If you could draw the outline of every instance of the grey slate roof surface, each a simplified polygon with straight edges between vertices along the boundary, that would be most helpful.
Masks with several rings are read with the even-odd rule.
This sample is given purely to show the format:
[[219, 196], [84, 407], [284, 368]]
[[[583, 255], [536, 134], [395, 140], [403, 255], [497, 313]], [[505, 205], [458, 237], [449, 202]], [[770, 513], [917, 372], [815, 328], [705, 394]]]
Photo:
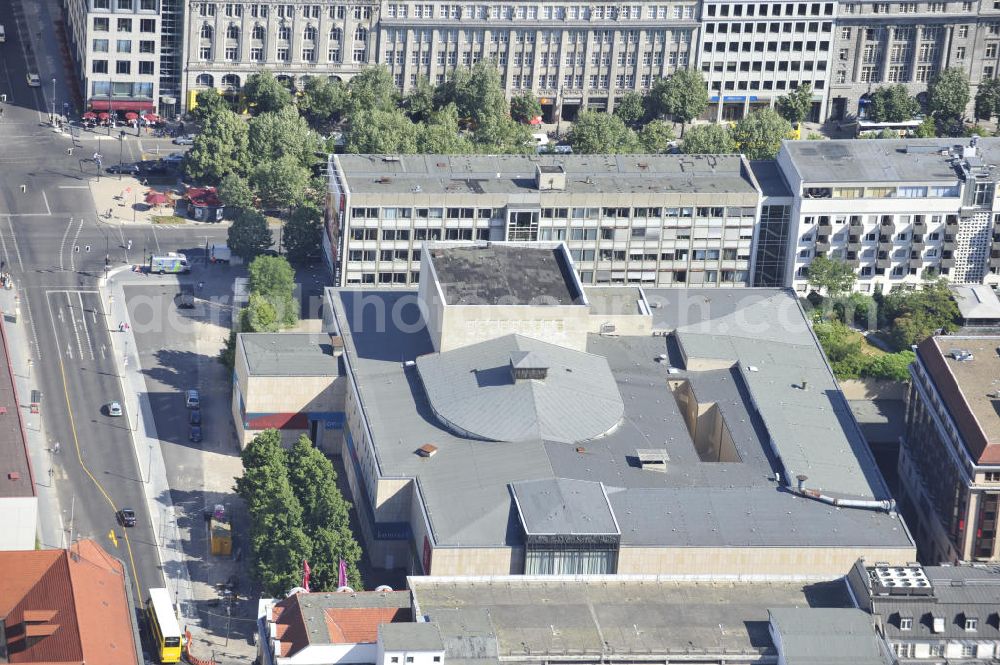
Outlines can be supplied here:
[[413, 622], [407, 623], [397, 622], [380, 624], [378, 628], [378, 635], [385, 651], [444, 651], [444, 644], [438, 626], [434, 624], [425, 622]]
[[248, 363], [250, 376], [336, 376], [338, 372], [338, 361], [333, 355], [333, 349], [328, 335], [307, 333], [241, 333], [238, 337]]
[[[519, 544], [521, 530], [508, 483], [559, 478], [603, 483], [618, 522], [623, 546], [723, 546], [819, 547], [874, 546], [911, 549], [913, 545], [900, 517], [876, 511], [840, 509], [784, 492], [772, 479], [780, 467], [768, 443], [768, 432], [752, 407], [751, 395], [738, 370], [731, 368], [672, 375], [690, 381], [700, 401], [716, 403], [729, 426], [741, 463], [701, 463], [667, 381], [666, 367], [655, 359], [664, 352], [680, 367], [673, 337], [589, 336], [587, 353], [606, 359], [624, 406], [623, 424], [607, 435], [576, 445], [550, 441], [487, 442], [456, 436], [435, 418], [416, 370], [400, 363], [434, 352], [426, 330], [405, 333], [391, 326], [377, 328], [377, 302], [388, 313], [400, 302], [414, 298], [411, 291], [338, 289], [328, 292], [344, 334], [345, 356], [351, 365], [372, 431], [379, 473], [388, 477], [414, 477], [426, 506], [435, 544], [472, 545]], [[654, 327], [673, 328], [685, 301], [704, 307], [706, 297], [713, 301], [703, 314], [710, 332], [731, 321], [731, 339], [743, 324], [757, 346], [782, 351], [765, 343], [790, 337], [805, 348], [809, 333], [791, 293], [770, 289], [740, 289], [745, 302], [759, 302], [765, 311], [747, 310], [720, 290], [682, 292], [653, 289], [652, 296], [665, 305], [653, 311]], [[860, 483], [875, 470], [874, 461], [851, 445], [842, 444], [844, 461], [839, 475], [830, 470], [826, 477], [851, 484], [851, 491], [865, 492]], [[665, 449], [670, 458], [666, 474], [640, 469], [634, 458], [636, 449]], [[800, 329], [782, 330], [779, 325], [789, 301]], [[427, 442], [439, 447], [435, 457], [421, 460], [413, 451]], [[690, 334], [689, 339], [704, 341], [704, 353], [715, 353], [717, 342]], [[828, 436], [810, 434], [817, 445], [830, 445]], [[880, 478], [868, 495], [883, 496]], [[768, 391], [753, 394], [757, 401], [770, 399]]]
[[783, 176], [775, 160], [754, 160], [750, 162], [751, 170], [759, 185], [765, 197], [791, 197], [792, 193]]
[[[588, 354], [520, 335], [514, 334], [437, 354], [428, 354], [417, 359], [417, 368], [432, 409], [447, 422], [474, 437], [495, 441], [549, 440], [572, 443], [599, 436], [616, 427], [621, 420], [624, 408], [616, 383], [604, 358]], [[524, 380], [513, 381], [509, 363], [524, 352], [549, 368], [545, 381]]]
[[966, 319], [995, 319], [1000, 320], [1000, 299], [989, 285], [974, 285], [953, 285], [949, 286], [962, 317]]
[[862, 610], [849, 608], [794, 608], [786, 607], [768, 609], [772, 625], [780, 635], [783, 662], [787, 665], [838, 665], [889, 665], [879, 646], [875, 632], [872, 617]]
[[587, 582], [551, 577], [545, 580], [505, 577], [471, 580], [440, 580], [434, 577], [408, 578], [408, 583], [420, 613], [439, 625], [447, 646], [447, 663], [454, 653], [464, 657], [494, 658], [497, 653], [507, 662], [522, 662], [548, 653], [553, 661], [565, 662], [560, 656], [586, 657], [589, 662], [597, 662], [602, 654], [628, 662], [622, 655], [633, 655], [647, 663], [672, 655], [679, 661], [707, 654], [775, 655], [768, 629], [768, 608], [793, 607], [850, 607], [850, 600], [842, 581], [807, 585], [791, 583], [705, 583], [650, 579], [635, 581], [610, 576]]
[[[805, 183], [879, 183], [884, 182], [957, 184], [959, 178], [953, 167], [949, 165], [949, 158], [934, 151], [968, 144], [968, 139], [902, 139], [898, 140], [872, 140], [784, 141], [782, 150], [787, 151], [795, 167]], [[1000, 163], [1000, 138], [983, 138], [978, 140], [979, 156], [988, 163]], [[909, 145], [924, 148], [923, 152], [906, 152]]]
[[599, 483], [561, 478], [513, 482], [512, 490], [522, 523], [527, 534], [619, 535], [620, 531], [603, 486]]
[[445, 196], [476, 194], [537, 195], [535, 171], [536, 165], [562, 165], [566, 173], [566, 191], [542, 192], [547, 196], [587, 193], [617, 193], [643, 195], [667, 193], [731, 193], [754, 194], [757, 190], [744, 172], [740, 155], [449, 155], [342, 155], [334, 156], [352, 193], [403, 194], [400, 204], [417, 205], [426, 197], [426, 205], [442, 205]]

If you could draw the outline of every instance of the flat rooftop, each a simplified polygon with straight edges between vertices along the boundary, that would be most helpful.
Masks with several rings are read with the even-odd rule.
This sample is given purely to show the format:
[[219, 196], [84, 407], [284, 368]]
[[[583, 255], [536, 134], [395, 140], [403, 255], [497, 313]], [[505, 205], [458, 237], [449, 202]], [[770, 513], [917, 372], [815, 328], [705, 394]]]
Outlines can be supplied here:
[[565, 190], [544, 191], [545, 195], [610, 193], [651, 195], [656, 194], [689, 193], [723, 194], [734, 193], [753, 194], [757, 191], [739, 155], [657, 155], [334, 155], [334, 162], [352, 194], [406, 194], [406, 205], [412, 205], [414, 195], [522, 194], [539, 192], [536, 186], [536, 167], [562, 167], [566, 175]]
[[768, 630], [768, 608], [851, 607], [850, 598], [842, 581], [806, 585], [780, 582], [704, 583], [655, 579], [631, 580], [626, 576], [603, 576], [580, 580], [499, 577], [471, 580], [458, 578], [408, 577], [416, 611], [440, 627], [449, 657], [496, 659], [512, 662], [545, 657], [558, 662], [563, 656], [586, 662], [598, 661], [603, 656], [620, 660], [624, 654], [641, 655], [643, 662], [710, 654], [773, 656], [776, 652]]
[[772, 160], [755, 160], [750, 162], [752, 172], [758, 183], [764, 196], [767, 197], [791, 197], [792, 193], [781, 172], [776, 161]]
[[[341, 328], [345, 349], [372, 432], [378, 472], [383, 476], [416, 478], [435, 543], [470, 547], [520, 544], [521, 530], [511, 497], [511, 483], [559, 478], [603, 483], [620, 528], [622, 546], [681, 547], [852, 547], [913, 548], [900, 517], [877, 510], [842, 509], [789, 493], [777, 477], [805, 473], [810, 486], [832, 496], [887, 501], [890, 496], [792, 292], [775, 289], [652, 289], [645, 292], [653, 308], [653, 328], [670, 335], [630, 336], [589, 336], [586, 352], [607, 362], [624, 406], [621, 424], [605, 435], [576, 444], [550, 440], [483, 441], [457, 435], [437, 419], [417, 369], [401, 363], [434, 353], [430, 337], [422, 326], [412, 290], [329, 289], [327, 295]], [[700, 402], [717, 404], [731, 435], [739, 462], [703, 462], [668, 384], [668, 380], [689, 381]], [[670, 457], [666, 474], [640, 468], [636, 450], [662, 450]], [[398, 312], [398, 325], [377, 326], [378, 311]], [[685, 371], [685, 359], [705, 358], [711, 369]], [[433, 458], [419, 458], [414, 450], [429, 442], [438, 448]], [[668, 364], [680, 370], [668, 376]], [[796, 387], [805, 378], [808, 390]]]
[[994, 321], [1000, 324], [1000, 299], [995, 291], [988, 285], [970, 284], [972, 285], [953, 285], [949, 287], [963, 319], [971, 319], [985, 321]]
[[[805, 183], [875, 183], [890, 182], [913, 183], [958, 183], [959, 177], [948, 156], [941, 155], [939, 151], [969, 144], [967, 139], [914, 139], [868, 140], [784, 141], [782, 150], [787, 151], [793, 165]], [[1000, 139], [984, 138], [978, 141], [977, 154], [983, 162], [995, 164], [1000, 163]]]
[[639, 287], [619, 286], [609, 287], [595, 286], [585, 286], [583, 289], [592, 314], [613, 315], [617, 316], [624, 315], [641, 315], [649, 312], [644, 311], [645, 299], [643, 292]]
[[452, 244], [438, 247], [428, 242], [425, 247], [448, 305], [573, 305], [579, 297], [579, 290], [573, 272], [561, 247], [555, 246], [547, 251], [538, 251], [532, 247], [491, 243], [465, 246]]
[[[21, 414], [21, 403], [15, 387], [13, 371], [8, 354], [8, 342], [5, 322], [0, 321], [0, 335], [2, 339], [0, 346], [0, 411], [0, 498], [35, 497], [34, 479], [32, 475], [26, 437]], [[21, 398], [26, 402], [27, 396]]]
[[250, 376], [286, 376], [290, 377], [303, 376], [335, 376], [338, 372], [338, 362], [334, 355], [329, 335], [308, 333], [242, 333], [238, 337], [248, 363]]
[[[983, 464], [1000, 464], [1000, 336], [936, 336], [923, 341], [918, 348], [918, 355], [925, 365], [960, 432], [963, 440], [972, 458]], [[955, 352], [967, 352], [973, 356], [965, 361], [953, 357]]]

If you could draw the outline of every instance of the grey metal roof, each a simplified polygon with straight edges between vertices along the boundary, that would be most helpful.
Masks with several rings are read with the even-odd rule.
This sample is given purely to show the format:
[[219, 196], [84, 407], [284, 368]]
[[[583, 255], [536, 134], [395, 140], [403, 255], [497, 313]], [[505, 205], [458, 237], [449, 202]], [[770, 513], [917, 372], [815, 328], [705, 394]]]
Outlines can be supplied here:
[[[561, 478], [603, 483], [620, 527], [622, 546], [668, 546], [879, 547], [912, 550], [912, 542], [899, 516], [874, 511], [841, 509], [784, 492], [774, 480], [775, 471], [783, 471], [769, 444], [769, 434], [753, 404], [770, 398], [767, 390], [752, 392], [735, 367], [670, 375], [671, 379], [689, 380], [700, 401], [715, 403], [723, 414], [741, 462], [702, 462], [667, 383], [666, 365], [656, 359], [666, 352], [672, 366], [683, 367], [674, 337], [589, 336], [586, 352], [607, 362], [624, 406], [623, 423], [605, 436], [574, 445], [538, 439], [509, 442], [485, 442], [459, 436], [437, 421], [416, 370], [402, 364], [434, 352], [427, 330], [377, 325], [380, 310], [391, 313], [413, 298], [413, 291], [332, 289], [327, 294], [344, 335], [345, 355], [352, 369], [372, 432], [379, 473], [386, 477], [414, 477], [427, 512], [435, 545], [482, 546], [520, 543], [521, 529], [508, 484], [531, 480]], [[792, 294], [775, 289], [741, 289], [739, 299], [712, 289], [646, 292], [663, 306], [653, 310], [654, 326], [671, 328], [685, 310], [692, 317], [699, 307], [710, 331], [731, 322], [730, 339], [742, 335], [775, 353], [783, 349], [764, 342], [789, 338], [809, 365], [822, 353], [812, 338]], [[846, 444], [843, 433], [829, 463], [841, 462], [843, 479], [831, 472], [830, 478], [858, 483], [877, 472], [868, 452]], [[666, 474], [642, 469], [634, 458], [636, 449], [664, 449], [670, 457]], [[434, 458], [422, 459], [413, 450], [429, 442], [439, 448]], [[817, 446], [830, 444], [832, 434], [808, 433]], [[821, 402], [828, 398], [819, 390], [806, 393]], [[743, 352], [743, 345], [728, 343], [728, 348]], [[707, 339], [704, 354], [716, 353]], [[867, 489], [868, 494], [882, 495], [882, 489]]]
[[776, 161], [772, 160], [755, 160], [750, 162], [751, 170], [759, 185], [765, 197], [790, 197], [793, 195], [791, 190], [786, 182]]
[[768, 630], [768, 608], [793, 607], [850, 607], [850, 600], [842, 581], [807, 585], [771, 581], [715, 583], [645, 578], [641, 580], [604, 575], [585, 580], [551, 577], [545, 579], [508, 576], [464, 580], [429, 577], [409, 577], [408, 584], [420, 613], [439, 625], [447, 646], [446, 662], [451, 662], [452, 655], [493, 657], [493, 647], [505, 662], [578, 660], [588, 662], [628, 661], [627, 655], [643, 662], [696, 660], [703, 662], [723, 654], [736, 660], [776, 655]]
[[901, 399], [873, 399], [871, 400], [850, 400], [848, 403], [853, 415], [860, 425], [863, 436], [869, 445], [888, 444], [898, 445], [899, 439], [905, 432], [905, 401]]
[[992, 288], [987, 285], [976, 285], [950, 285], [950, 289], [963, 319], [992, 319], [1000, 321], [1000, 299]]
[[[617, 426], [623, 415], [624, 407], [616, 383], [604, 358], [551, 344], [520, 335], [512, 335], [418, 358], [416, 365], [431, 407], [437, 416], [461, 433], [490, 441], [506, 441], [545, 440], [574, 443], [600, 436]], [[528, 353], [548, 369], [545, 380], [513, 380], [511, 372], [511, 364], [520, 353]]]
[[780, 636], [781, 661], [787, 665], [835, 665], [839, 663], [846, 665], [890, 665], [879, 645], [871, 616], [859, 609], [843, 608], [816, 608], [786, 607], [782, 608], [770, 608], [768, 612], [772, 627]]
[[523, 244], [495, 244], [464, 245], [425, 243], [424, 250], [428, 255], [448, 305], [565, 305], [578, 304], [580, 289], [562, 247], [556, 246], [549, 251], [541, 251]]
[[[530, 194], [557, 197], [569, 194], [592, 193], [616, 193], [649, 195], [683, 193], [730, 193], [755, 194], [757, 190], [745, 171], [740, 155], [655, 155], [336, 155], [333, 160], [353, 194], [406, 194], [400, 205], [442, 205], [451, 196], [467, 196], [471, 194]], [[562, 165], [566, 174], [565, 190], [539, 192], [536, 186], [535, 165]]]
[[[956, 184], [960, 178], [949, 162], [950, 158], [937, 152], [958, 145], [968, 145], [968, 139], [902, 139], [898, 140], [872, 140], [784, 141], [782, 150], [786, 152], [805, 183], [947, 183]], [[984, 138], [978, 140], [978, 153], [984, 161], [995, 164], [1000, 162], [1000, 139]]]
[[338, 361], [333, 355], [333, 348], [328, 334], [296, 333], [240, 333], [237, 340], [244, 352], [251, 376], [336, 376], [338, 372]]
[[580, 535], [621, 535], [606, 493], [601, 483], [561, 478], [554, 478], [510, 483], [518, 512], [526, 533], [530, 535], [550, 535], [557, 534]]
[[401, 622], [379, 624], [378, 635], [385, 651], [416, 651], [431, 652], [444, 650], [444, 644], [438, 626], [432, 623], [422, 622], [405, 623]]

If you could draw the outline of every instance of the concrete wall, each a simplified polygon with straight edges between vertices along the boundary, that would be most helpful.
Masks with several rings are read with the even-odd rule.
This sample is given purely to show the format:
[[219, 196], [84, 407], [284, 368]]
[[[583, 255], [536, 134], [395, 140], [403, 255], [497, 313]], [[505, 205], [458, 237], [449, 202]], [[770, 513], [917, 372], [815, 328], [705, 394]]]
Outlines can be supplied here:
[[650, 336], [652, 332], [652, 317], [648, 315], [616, 315], [590, 314], [590, 333], [600, 333], [604, 325], [609, 324], [614, 326], [613, 334], [620, 336]]
[[0, 550], [34, 550], [36, 545], [36, 537], [38, 521], [38, 502], [36, 497], [12, 497], [8, 498], [0, 498], [0, 519], [4, 525], [0, 532]]
[[461, 548], [433, 548], [432, 564], [429, 574], [437, 576], [472, 576], [524, 574], [524, 555], [523, 548], [502, 547], [484, 548], [465, 547]]
[[581, 351], [586, 351], [587, 335], [591, 328], [589, 308], [580, 305], [535, 307], [529, 306], [453, 306], [444, 307], [439, 351], [445, 351], [515, 333]]

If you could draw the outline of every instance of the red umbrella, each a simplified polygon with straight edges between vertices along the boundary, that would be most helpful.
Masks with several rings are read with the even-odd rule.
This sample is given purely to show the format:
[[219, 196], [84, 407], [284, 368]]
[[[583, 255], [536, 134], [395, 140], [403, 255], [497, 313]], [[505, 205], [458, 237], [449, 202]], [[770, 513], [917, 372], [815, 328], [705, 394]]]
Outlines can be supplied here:
[[137, 113], [133, 112], [127, 112], [125, 115], [126, 120], [130, 121], [137, 120], [139, 116], [138, 115]]
[[82, 118], [85, 120], [93, 120], [97, 118], [97, 114], [93, 112], [88, 112], [83, 113]]
[[110, 118], [110, 114], [106, 112], [102, 112], [98, 114], [98, 118], [101, 120], [106, 120]]
[[145, 196], [145, 201], [148, 205], [160, 207], [161, 206], [169, 201], [169, 197], [165, 193], [154, 190], [150, 190]]
[[542, 117], [540, 116], [534, 116], [529, 122], [529, 124], [534, 125], [540, 125], [542, 122]]
[[143, 120], [147, 123], [155, 123], [160, 121], [159, 115], [152, 113], [148, 113], [143, 116]]

